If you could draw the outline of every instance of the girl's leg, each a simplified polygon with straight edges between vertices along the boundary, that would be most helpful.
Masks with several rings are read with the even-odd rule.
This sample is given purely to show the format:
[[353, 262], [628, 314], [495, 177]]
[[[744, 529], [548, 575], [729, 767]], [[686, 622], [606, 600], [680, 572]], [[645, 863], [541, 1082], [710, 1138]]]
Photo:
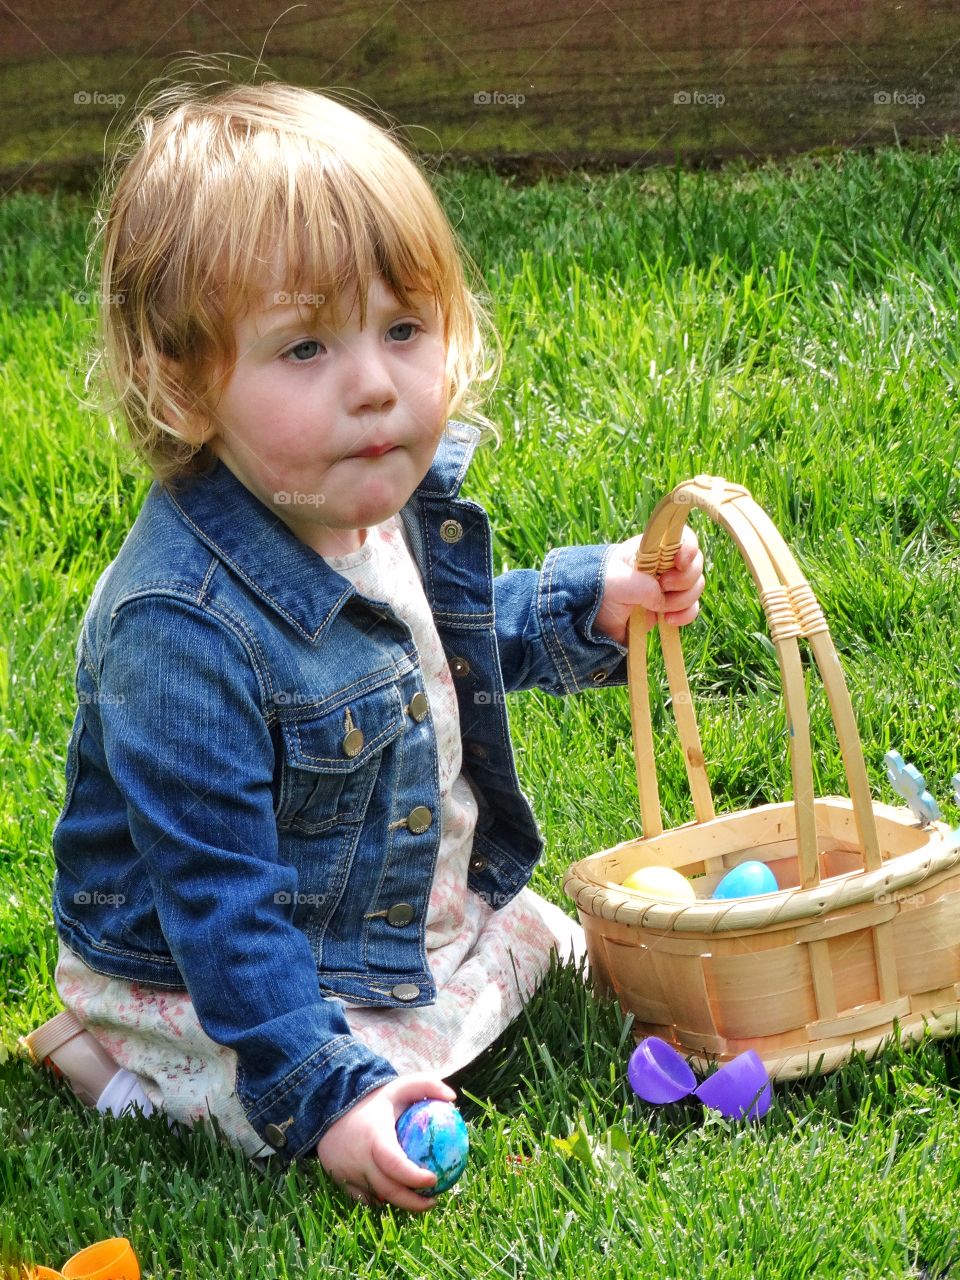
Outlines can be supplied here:
[[168, 992], [94, 972], [61, 941], [54, 982], [64, 1003], [128, 1076], [111, 1082], [98, 1099], [97, 1108], [104, 1112], [140, 1107], [162, 1110], [170, 1120], [188, 1126], [214, 1115], [228, 1141], [253, 1159], [273, 1154], [249, 1123], [236, 1093], [236, 1053], [212, 1041], [203, 1031], [187, 992]]
[[563, 963], [572, 963], [577, 966], [584, 961], [584, 975], [588, 975], [589, 969], [585, 959], [587, 955], [585, 934], [580, 924], [569, 916], [560, 908], [527, 887], [520, 892], [528, 909], [535, 913], [553, 936], [559, 960]]

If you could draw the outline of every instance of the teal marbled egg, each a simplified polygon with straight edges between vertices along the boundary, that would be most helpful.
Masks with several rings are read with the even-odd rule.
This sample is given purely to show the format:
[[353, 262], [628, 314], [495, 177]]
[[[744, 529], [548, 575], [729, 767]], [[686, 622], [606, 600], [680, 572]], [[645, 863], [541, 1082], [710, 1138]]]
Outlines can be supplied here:
[[455, 1105], [438, 1100], [425, 1100], [413, 1104], [402, 1113], [396, 1125], [397, 1134], [401, 1147], [413, 1162], [437, 1174], [437, 1183], [432, 1187], [423, 1189], [420, 1193], [428, 1197], [446, 1190], [458, 1180], [466, 1167], [469, 1150], [469, 1138], [466, 1125]]

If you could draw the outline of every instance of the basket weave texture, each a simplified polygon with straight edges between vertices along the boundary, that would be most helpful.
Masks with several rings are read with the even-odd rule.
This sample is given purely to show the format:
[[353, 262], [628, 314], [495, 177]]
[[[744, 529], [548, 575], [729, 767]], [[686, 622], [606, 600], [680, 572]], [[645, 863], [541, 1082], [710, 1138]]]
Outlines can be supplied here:
[[[653, 511], [636, 556], [636, 568], [658, 575], [672, 566], [690, 510], [698, 507], [733, 537], [758, 588], [778, 658], [787, 718], [793, 800], [716, 816], [684, 663], [678, 627], [658, 623], [664, 662], [696, 816], [693, 822], [665, 832], [661, 821], [647, 675], [647, 646], [640, 609], [631, 617], [628, 640], [628, 684], [643, 835], [581, 860], [569, 868], [563, 888], [576, 904], [586, 935], [592, 975], [598, 988], [615, 991], [623, 1008], [635, 1016], [634, 1035], [663, 1037], [704, 1071], [711, 1060], [727, 1061], [752, 1047], [774, 1079], [789, 1079], [831, 1071], [848, 1060], [855, 1048], [871, 1053], [898, 1029], [904, 1039], [955, 1034], [960, 1026], [960, 836], [941, 823], [919, 826], [910, 811], [873, 801], [846, 683], [821, 609], [783, 538], [745, 488], [715, 477], [700, 476], [675, 488]], [[851, 795], [815, 798], [808, 713], [799, 639], [806, 640], [824, 682]], [[672, 867], [691, 879], [699, 899], [692, 903], [662, 902], [621, 885], [631, 872], [652, 865]], [[765, 862], [776, 878], [778, 891], [741, 899], [709, 900], [725, 873], [747, 859]]]

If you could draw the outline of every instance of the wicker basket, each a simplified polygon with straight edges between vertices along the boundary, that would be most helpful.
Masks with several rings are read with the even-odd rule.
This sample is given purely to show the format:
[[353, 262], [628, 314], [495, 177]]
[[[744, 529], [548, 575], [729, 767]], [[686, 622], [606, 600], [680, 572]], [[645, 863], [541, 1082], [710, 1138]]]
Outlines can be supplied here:
[[[758, 587], [780, 664], [786, 706], [794, 801], [715, 816], [677, 628], [659, 623], [665, 665], [696, 814], [695, 821], [665, 833], [660, 816], [641, 610], [635, 611], [629, 626], [628, 684], [643, 834], [571, 866], [564, 884], [585, 929], [593, 978], [635, 1016], [634, 1033], [663, 1037], [704, 1071], [712, 1058], [724, 1062], [753, 1047], [773, 1078], [787, 1079], [831, 1071], [849, 1059], [854, 1047], [870, 1053], [892, 1034], [896, 1019], [903, 1038], [954, 1034], [960, 1013], [960, 838], [941, 823], [919, 826], [909, 810], [872, 802], [853, 711], [836, 653], [818, 603], [781, 536], [745, 488], [702, 475], [675, 488], [654, 510], [636, 557], [636, 568], [658, 575], [671, 567], [690, 508], [699, 507], [733, 536]], [[806, 638], [824, 682], [840, 746], [851, 798], [814, 798], [808, 717], [798, 637]], [[692, 880], [700, 900], [690, 904], [658, 901], [621, 886], [630, 872], [649, 865], [671, 866]], [[768, 864], [779, 891], [741, 899], [709, 900], [719, 878], [740, 862], [756, 859]]]

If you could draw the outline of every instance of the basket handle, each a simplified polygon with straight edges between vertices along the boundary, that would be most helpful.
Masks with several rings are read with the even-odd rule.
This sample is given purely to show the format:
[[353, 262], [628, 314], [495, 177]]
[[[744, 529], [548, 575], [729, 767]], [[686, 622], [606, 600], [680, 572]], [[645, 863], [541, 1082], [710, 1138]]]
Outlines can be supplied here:
[[[820, 881], [809, 724], [798, 637], [808, 640], [825, 686], [845, 768], [865, 869], [880, 870], [881, 856], [871, 796], [860, 741], [846, 684], [825, 620], [811, 588], [776, 527], [744, 487], [705, 474], [676, 486], [653, 510], [634, 560], [636, 569], [659, 576], [672, 567], [690, 510], [699, 507], [734, 538], [757, 586], [779, 662], [788, 724], [801, 888], [815, 887]], [[660, 835], [662, 830], [650, 707], [644, 610], [633, 611], [628, 625], [628, 684], [643, 835]], [[715, 813], [685, 667], [678, 628], [660, 619], [658, 625], [667, 677], [698, 824], [712, 820]]]

